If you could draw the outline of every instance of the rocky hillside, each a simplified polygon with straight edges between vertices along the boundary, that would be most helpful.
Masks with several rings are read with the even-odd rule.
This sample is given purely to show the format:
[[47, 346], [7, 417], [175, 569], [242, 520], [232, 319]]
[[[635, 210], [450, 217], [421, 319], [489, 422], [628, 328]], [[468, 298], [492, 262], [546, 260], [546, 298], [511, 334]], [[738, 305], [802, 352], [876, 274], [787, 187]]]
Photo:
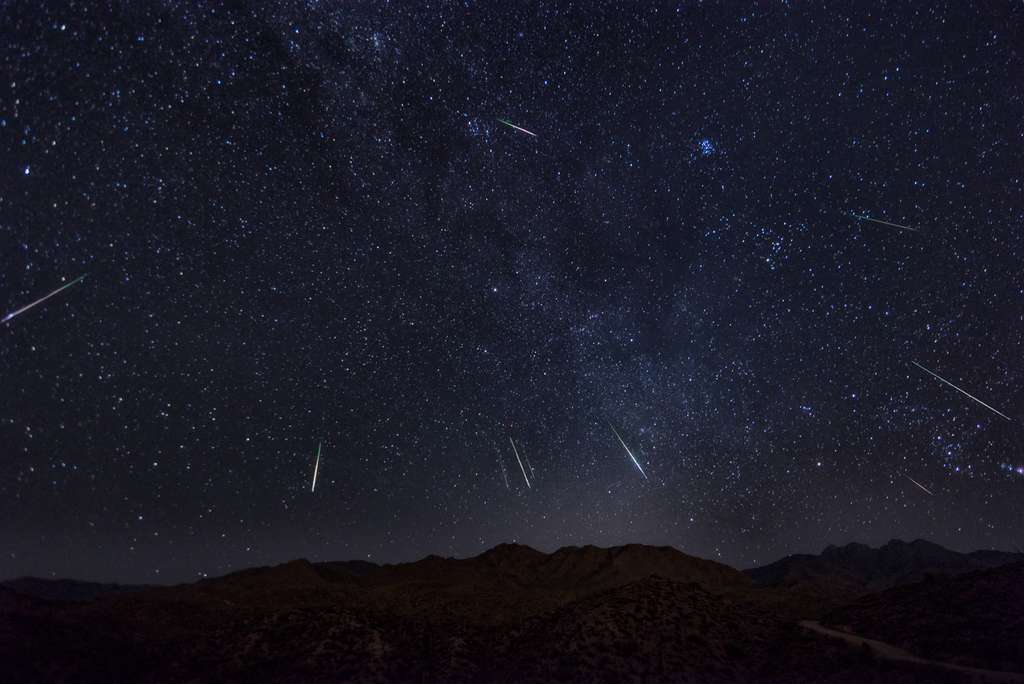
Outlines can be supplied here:
[[922, 582], [898, 587], [862, 598], [829, 614], [824, 622], [847, 628], [855, 633], [888, 642], [921, 656], [969, 666], [1024, 672], [1024, 562], [1006, 566], [973, 572], [953, 577], [932, 577]]
[[[909, 682], [964, 681], [955, 675], [877, 659], [800, 629], [787, 606], [793, 595], [773, 588], [754, 587], [744, 573], [664, 547], [566, 548], [549, 555], [523, 546], [503, 545], [471, 559], [426, 558], [415, 563], [381, 566], [360, 562], [312, 564], [302, 560], [268, 568], [257, 568], [181, 586], [149, 588], [128, 593], [106, 592], [92, 601], [51, 601], [0, 587], [0, 657], [7, 681], [235, 681], [258, 682], [506, 681]], [[905, 635], [885, 632], [886, 617], [912, 615], [917, 595], [886, 593], [841, 618], [895, 639]], [[979, 616], [998, 601], [996, 583], [991, 591], [962, 597]], [[1004, 650], [1017, 645], [1007, 636], [988, 653], [977, 650], [973, 657], [1004, 663], [1013, 660]], [[957, 625], [935, 622], [934, 644], [953, 638]], [[922, 600], [935, 600], [927, 590], [918, 588]], [[910, 645], [931, 648], [933, 642], [919, 640]], [[1005, 616], [1001, 628], [1015, 627]]]

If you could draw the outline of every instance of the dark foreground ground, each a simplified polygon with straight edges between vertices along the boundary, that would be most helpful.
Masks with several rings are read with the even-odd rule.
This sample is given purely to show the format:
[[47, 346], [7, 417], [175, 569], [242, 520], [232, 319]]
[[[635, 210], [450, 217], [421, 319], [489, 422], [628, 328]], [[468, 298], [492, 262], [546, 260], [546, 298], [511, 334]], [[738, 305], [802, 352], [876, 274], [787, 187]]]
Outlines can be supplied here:
[[341, 681], [836, 682], [951, 682], [1024, 681], [1024, 627], [1024, 556], [994, 552], [960, 554], [922, 542], [892, 542], [878, 550], [854, 544], [812, 556], [794, 556], [746, 573], [665, 547], [567, 548], [548, 555], [523, 546], [503, 545], [472, 559], [428, 558], [412, 564], [380, 566], [360, 562], [311, 564], [303, 560], [181, 586], [136, 588], [24, 579], [0, 587], [0, 656], [6, 681], [197, 681]]

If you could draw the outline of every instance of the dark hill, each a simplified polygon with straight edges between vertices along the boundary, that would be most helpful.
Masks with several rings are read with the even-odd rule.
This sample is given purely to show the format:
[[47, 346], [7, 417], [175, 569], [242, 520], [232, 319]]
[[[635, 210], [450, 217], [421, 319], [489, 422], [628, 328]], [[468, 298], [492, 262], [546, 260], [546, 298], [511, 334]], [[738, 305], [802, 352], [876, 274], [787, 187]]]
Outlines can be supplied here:
[[921, 582], [898, 587], [864, 597], [829, 614], [823, 622], [848, 628], [857, 634], [885, 641], [923, 657], [976, 667], [1024, 672], [1024, 562], [968, 573], [952, 577], [932, 577]]
[[410, 582], [434, 582], [443, 585], [454, 585], [483, 580], [507, 582], [527, 586], [543, 578], [547, 587], [582, 594], [622, 584], [655, 574], [665, 577], [719, 587], [746, 586], [751, 582], [741, 573], [725, 565], [687, 555], [671, 547], [655, 547], [636, 544], [609, 548], [591, 546], [563, 548], [549, 555], [524, 545], [502, 544], [478, 556], [466, 559], [442, 558], [434, 555], [410, 564], [384, 565], [363, 564], [355, 566], [350, 562], [317, 564], [316, 569], [325, 577], [341, 581], [354, 580], [365, 586], [379, 587], [400, 585]]
[[[254, 568], [190, 584], [100, 594], [85, 602], [53, 602], [0, 588], [0, 656], [6, 681], [293, 682], [345, 681], [556, 681], [911, 682], [964, 681], [955, 674], [920, 671], [907, 664], [878, 662], [834, 640], [818, 637], [796, 627], [792, 591], [753, 586], [748, 576], [716, 562], [695, 558], [667, 546], [569, 547], [548, 554], [520, 545], [502, 545], [471, 559], [429, 557], [413, 563], [383, 566], [362, 562], [316, 563], [300, 560], [273, 567]], [[824, 553], [854, 587], [891, 576], [907, 577], [905, 558], [927, 558], [931, 568], [948, 555], [916, 542], [909, 551], [890, 545], [880, 561], [876, 550], [853, 546]], [[908, 594], [879, 594], [842, 618], [882, 635], [905, 639], [889, 622], [916, 612], [917, 601], [936, 601], [936, 591], [904, 586]], [[1000, 600], [999, 587], [1009, 592], [1010, 576], [997, 575], [989, 592], [959, 594], [967, 614], [981, 616]], [[979, 645], [969, 657], [999, 663], [1014, 662], [1005, 650], [1018, 644], [1008, 635], [984, 652]], [[936, 621], [930, 642], [921, 636], [909, 646], [940, 649], [958, 625]], [[1019, 626], [1006, 614], [991, 628], [1015, 629]], [[1003, 557], [989, 555], [971, 562], [994, 562]], [[827, 587], [828, 576], [820, 572], [815, 577]], [[930, 629], [923, 617], [917, 628]]]
[[565, 609], [528, 621], [512, 644], [513, 652], [532, 654], [518, 672], [525, 681], [571, 680], [580, 670], [596, 674], [595, 681], [637, 681], [670, 679], [673, 673], [698, 673], [706, 681], [752, 681], [760, 664], [769, 659], [771, 645], [783, 627], [778, 617], [751, 601], [737, 601], [707, 590], [698, 583], [676, 581], [655, 576], [605, 591], [567, 605]]
[[893, 540], [877, 549], [856, 542], [841, 547], [829, 546], [819, 555], [792, 555], [766, 566], [746, 570], [745, 574], [758, 586], [782, 589], [835, 606], [865, 594], [919, 581], [930, 575], [955, 575], [1018, 561], [1024, 561], [1024, 555], [997, 551], [979, 551], [968, 554], [959, 553], [924, 540], [909, 542]]
[[712, 590], [730, 590], [749, 587], [751, 582], [742, 573], [722, 564], [690, 556], [670, 547], [631, 545], [609, 548], [591, 546], [563, 548], [549, 555], [526, 546], [503, 544], [473, 558], [456, 559], [433, 556], [408, 564], [360, 567], [357, 575], [347, 563], [323, 563], [316, 566], [318, 572], [333, 582], [357, 588], [364, 599], [398, 614], [439, 621], [450, 619], [477, 622], [498, 623], [535, 614], [572, 600], [654, 575], [686, 582], [696, 582]]

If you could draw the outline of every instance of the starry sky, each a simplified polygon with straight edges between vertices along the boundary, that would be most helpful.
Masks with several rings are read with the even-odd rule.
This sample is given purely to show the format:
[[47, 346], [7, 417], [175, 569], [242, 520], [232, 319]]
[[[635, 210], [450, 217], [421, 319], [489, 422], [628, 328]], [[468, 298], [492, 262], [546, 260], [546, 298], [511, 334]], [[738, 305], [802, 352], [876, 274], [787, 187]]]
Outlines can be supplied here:
[[[1024, 184], [1024, 8], [1018, 2], [698, 3], [286, 2], [13, 0], [0, 6], [0, 311], [10, 313], [86, 273], [86, 279], [0, 326], [0, 576], [38, 575], [139, 582], [183, 581], [291, 559], [405, 561], [431, 554], [467, 556], [513, 540], [549, 551], [568, 544], [662, 543], [743, 568], [837, 543], [924, 537], [960, 550], [1024, 546], [1024, 369]], [[1005, 414], [1007, 421], [914, 365], [915, 361]], [[316, 450], [323, 441], [318, 483], [311, 492]]]

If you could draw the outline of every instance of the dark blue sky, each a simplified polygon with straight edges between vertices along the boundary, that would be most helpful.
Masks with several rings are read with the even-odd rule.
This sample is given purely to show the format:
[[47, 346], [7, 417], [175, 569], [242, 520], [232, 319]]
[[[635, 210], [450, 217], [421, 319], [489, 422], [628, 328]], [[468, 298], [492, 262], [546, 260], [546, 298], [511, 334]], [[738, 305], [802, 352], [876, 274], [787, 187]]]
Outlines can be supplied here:
[[[468, 555], [510, 540], [548, 550], [567, 544], [657, 543], [743, 567], [834, 543], [925, 537], [958, 549], [1022, 546], [1024, 289], [1021, 284], [1024, 10], [1016, 3], [753, 3], [656, 3], [624, 9], [586, 3], [414, 3], [288, 2], [257, 10], [241, 2], [65, 2], [4, 2], [0, 25], [0, 305], [11, 312], [86, 272], [87, 279], [0, 327], [0, 576], [31, 574], [166, 582], [294, 558], [407, 560], [428, 554]], [[1006, 421], [914, 366], [916, 361], [1011, 417]], [[529, 488], [509, 443], [511, 436], [533, 466]], [[309, 491], [319, 441], [325, 446], [316, 490]], [[637, 470], [609, 426], [618, 430], [650, 479]]]

